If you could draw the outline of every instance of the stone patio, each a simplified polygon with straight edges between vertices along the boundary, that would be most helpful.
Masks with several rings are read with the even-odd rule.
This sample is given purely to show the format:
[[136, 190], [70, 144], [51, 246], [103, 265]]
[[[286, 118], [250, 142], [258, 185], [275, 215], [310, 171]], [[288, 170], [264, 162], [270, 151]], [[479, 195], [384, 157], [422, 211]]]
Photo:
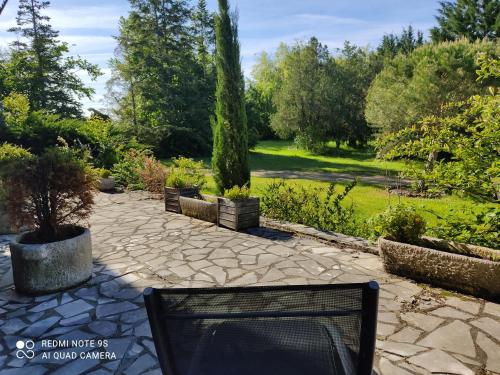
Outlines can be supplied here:
[[[180, 215], [165, 213], [162, 202], [150, 199], [143, 192], [117, 195], [99, 195], [96, 209], [91, 221], [93, 238], [94, 278], [83, 286], [66, 292], [36, 298], [17, 295], [13, 288], [6, 236], [0, 239], [0, 292], [0, 375], [23, 374], [36, 375], [45, 373], [62, 374], [160, 374], [141, 293], [145, 287], [192, 287], [357, 282], [375, 279], [381, 284], [376, 366], [376, 372], [383, 375], [428, 374], [434, 373], [471, 375], [500, 373], [500, 305], [428, 287], [385, 273], [378, 256], [353, 250], [331, 247], [319, 242], [264, 228], [252, 230], [247, 233], [237, 233]], [[32, 359], [26, 359], [15, 344], [22, 339], [35, 341]], [[96, 340], [78, 343], [77, 347], [46, 347], [53, 340]], [[73, 359], [71, 354], [81, 356], [86, 359]]]

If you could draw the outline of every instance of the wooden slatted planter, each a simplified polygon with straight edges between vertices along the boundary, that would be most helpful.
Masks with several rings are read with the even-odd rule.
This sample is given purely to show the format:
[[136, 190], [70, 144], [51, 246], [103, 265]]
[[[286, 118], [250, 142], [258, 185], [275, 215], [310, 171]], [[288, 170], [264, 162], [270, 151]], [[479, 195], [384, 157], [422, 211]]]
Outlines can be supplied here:
[[165, 197], [165, 210], [170, 212], [181, 213], [181, 209], [179, 200], [180, 196], [193, 198], [199, 195], [199, 187], [183, 188], [177, 188], [165, 187], [164, 193]]
[[222, 198], [218, 197], [218, 219], [219, 225], [237, 231], [248, 228], [260, 226], [260, 207], [259, 209], [260, 202], [259, 198], [252, 197], [247, 199], [237, 200], [230, 200], [226, 198]]
[[[191, 217], [213, 223], [217, 223], [217, 208], [216, 197], [202, 196], [203, 199], [196, 198], [192, 198], [181, 196], [179, 199], [182, 214]], [[212, 197], [215, 202], [211, 202], [206, 199], [211, 199]]]

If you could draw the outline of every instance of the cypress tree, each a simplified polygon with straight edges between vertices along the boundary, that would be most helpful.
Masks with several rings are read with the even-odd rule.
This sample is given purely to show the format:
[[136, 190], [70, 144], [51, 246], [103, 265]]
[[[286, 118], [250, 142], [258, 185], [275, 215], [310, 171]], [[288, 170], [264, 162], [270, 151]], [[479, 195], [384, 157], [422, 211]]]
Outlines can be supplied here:
[[230, 16], [228, 0], [218, 0], [219, 12], [215, 19], [216, 49], [216, 64], [217, 76], [215, 118], [212, 122], [214, 142], [212, 164], [213, 173], [217, 188], [221, 194], [234, 186], [250, 186], [250, 172], [248, 164], [248, 136], [246, 112], [244, 98], [244, 81], [240, 61], [240, 48], [238, 40], [237, 20], [234, 14]]

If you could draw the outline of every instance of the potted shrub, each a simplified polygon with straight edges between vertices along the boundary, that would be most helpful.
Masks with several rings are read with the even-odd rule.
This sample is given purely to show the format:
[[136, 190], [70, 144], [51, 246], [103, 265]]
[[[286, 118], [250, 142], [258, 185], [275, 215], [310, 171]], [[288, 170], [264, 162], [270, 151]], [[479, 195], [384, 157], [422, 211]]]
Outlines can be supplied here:
[[182, 158], [172, 158], [173, 165], [169, 170], [166, 180], [165, 195], [165, 209], [170, 212], [181, 213], [179, 197], [188, 197], [193, 198], [199, 196], [200, 190], [206, 182], [206, 178], [203, 172], [203, 162], [197, 162], [192, 159], [180, 157]]
[[218, 197], [218, 221], [219, 225], [238, 231], [246, 228], [257, 227], [260, 225], [260, 202], [259, 198], [250, 196], [250, 191], [248, 187], [240, 187], [236, 186], [224, 192], [224, 197]]
[[106, 169], [100, 168], [97, 171], [97, 172], [99, 176], [99, 190], [102, 192], [110, 192], [115, 190], [115, 180], [111, 175], [111, 171]]
[[8, 169], [8, 164], [18, 160], [28, 159], [32, 156], [30, 152], [21, 147], [16, 146], [6, 143], [0, 146], [0, 235], [16, 233], [10, 217], [7, 211], [5, 204], [5, 194], [4, 187], [7, 182], [3, 180], [2, 175], [5, 175]]
[[495, 300], [500, 300], [500, 251], [478, 246], [464, 244], [423, 236], [425, 229], [425, 221], [413, 208], [400, 205], [390, 208], [390, 209], [376, 218], [373, 223], [375, 232], [381, 236], [379, 240], [380, 251], [384, 266], [387, 272], [411, 278], [420, 281], [478, 296]]
[[9, 163], [3, 179], [6, 183], [4, 191], [8, 211], [17, 227], [30, 224], [34, 229], [18, 236], [10, 245], [11, 257], [15, 287], [18, 292], [32, 294], [44, 294], [73, 287], [89, 279], [92, 274], [92, 259], [91, 238], [89, 229], [79, 225], [90, 216], [97, 182], [95, 172], [71, 150], [67, 148], [54, 148], [46, 150], [42, 155]]

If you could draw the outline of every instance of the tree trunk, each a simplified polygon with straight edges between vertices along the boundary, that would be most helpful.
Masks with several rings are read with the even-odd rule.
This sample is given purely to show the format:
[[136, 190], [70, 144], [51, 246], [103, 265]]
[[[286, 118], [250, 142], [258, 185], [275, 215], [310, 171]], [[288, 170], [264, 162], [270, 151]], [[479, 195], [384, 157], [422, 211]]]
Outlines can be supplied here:
[[1, 15], [7, 4], [8, 0], [3, 0], [3, 1], [0, 6], [0, 15]]

